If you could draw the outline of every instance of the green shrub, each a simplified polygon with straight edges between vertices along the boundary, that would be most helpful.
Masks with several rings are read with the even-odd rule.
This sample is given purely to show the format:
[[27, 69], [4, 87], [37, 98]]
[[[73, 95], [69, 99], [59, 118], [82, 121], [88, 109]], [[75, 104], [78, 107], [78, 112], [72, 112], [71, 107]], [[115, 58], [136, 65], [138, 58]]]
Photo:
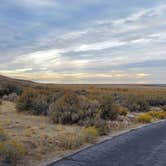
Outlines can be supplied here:
[[97, 121], [95, 118], [95, 122], [94, 125], [97, 130], [98, 130], [100, 136], [101, 135], [102, 136], [103, 135], [107, 135], [110, 131], [109, 127], [106, 121], [101, 119], [97, 119]]
[[38, 115], [46, 115], [47, 113], [48, 105], [47, 101], [47, 97], [46, 96], [39, 93], [34, 90], [29, 89], [25, 91], [24, 91], [21, 96], [20, 96], [18, 101], [17, 104], [17, 110], [21, 112], [22, 111], [27, 111], [31, 113], [31, 114]]
[[104, 96], [102, 101], [100, 115], [101, 118], [107, 120], [116, 120], [119, 114], [118, 110], [119, 106], [115, 104], [113, 104], [112, 97], [110, 96]]
[[99, 107], [97, 101], [93, 100], [94, 101], [89, 100], [85, 97], [83, 96], [79, 96], [72, 92], [68, 93], [66, 93], [56, 101], [49, 106], [49, 108], [48, 112], [50, 117], [54, 123], [71, 124], [77, 123], [81, 125], [81, 124], [85, 124], [85, 122], [91, 119], [95, 119], [93, 118], [95, 117]]
[[78, 96], [73, 93], [68, 93], [62, 97], [52, 104], [50, 105], [49, 110], [49, 115], [53, 122], [57, 123], [68, 124], [77, 123], [79, 119], [78, 111], [79, 107], [79, 101]]
[[128, 95], [127, 100], [125, 104], [128, 109], [132, 112], [145, 112], [149, 111], [149, 105], [145, 98], [144, 98], [140, 96], [136, 96], [132, 95], [130, 96], [129, 97]]
[[84, 137], [86, 142], [91, 143], [95, 143], [97, 139], [97, 138], [99, 135], [99, 134], [98, 130], [94, 127], [87, 127], [89, 128], [85, 128], [83, 132]]
[[152, 116], [151, 116], [147, 114], [142, 114], [137, 117], [138, 121], [138, 122], [145, 123], [150, 123], [152, 120]]
[[13, 83], [14, 84], [11, 83], [10, 83], [3, 85], [0, 89], [0, 97], [5, 96], [3, 95], [8, 95], [12, 93], [17, 93], [15, 94], [20, 95], [22, 92], [22, 88], [19, 86]]
[[22, 158], [25, 154], [25, 150], [23, 146], [22, 145], [17, 143], [16, 141], [11, 141], [11, 140], [9, 141], [1, 142], [0, 145], [0, 161], [1, 161], [8, 164], [17, 165], [15, 164], [19, 161], [18, 160], [22, 159]]

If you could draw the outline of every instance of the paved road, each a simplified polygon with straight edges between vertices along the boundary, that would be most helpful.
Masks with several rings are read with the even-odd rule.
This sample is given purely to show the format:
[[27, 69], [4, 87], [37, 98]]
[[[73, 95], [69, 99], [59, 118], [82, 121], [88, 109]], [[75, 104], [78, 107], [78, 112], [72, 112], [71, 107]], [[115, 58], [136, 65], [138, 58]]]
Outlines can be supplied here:
[[48, 166], [166, 166], [166, 121], [163, 121], [156, 124], [149, 125], [140, 129], [137, 129], [125, 134], [123, 134], [105, 142], [86, 149], [76, 154], [70, 156], [64, 159], [50, 165]]

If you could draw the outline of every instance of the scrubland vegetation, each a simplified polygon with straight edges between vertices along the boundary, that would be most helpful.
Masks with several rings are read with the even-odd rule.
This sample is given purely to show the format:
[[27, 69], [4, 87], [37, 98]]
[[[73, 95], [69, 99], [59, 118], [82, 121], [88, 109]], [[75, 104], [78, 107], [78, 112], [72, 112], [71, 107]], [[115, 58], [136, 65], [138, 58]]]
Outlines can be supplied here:
[[5, 163], [12, 165], [16, 165], [16, 164], [26, 153], [26, 151], [23, 145], [19, 143], [15, 140], [10, 139], [6, 132], [5, 133], [4, 129], [0, 128], [0, 165], [7, 164]]
[[138, 116], [138, 121], [144, 123], [149, 123], [155, 120], [166, 119], [166, 111], [162, 111], [164, 110], [160, 111], [150, 111], [146, 113], [142, 114]]
[[[141, 123], [149, 123], [153, 121], [166, 118], [166, 87], [137, 86], [137, 85], [126, 86], [92, 85], [48, 85], [23, 82], [13, 81], [8, 83], [4, 82], [0, 84], [0, 116], [1, 120], [0, 125], [0, 162], [13, 163], [17, 165], [22, 162], [22, 158], [26, 161], [31, 159], [35, 160], [39, 160], [52, 153], [52, 157], [64, 155], [64, 152], [79, 148], [88, 143], [96, 143], [98, 136], [106, 135], [115, 129], [126, 128], [132, 124]], [[27, 162], [25, 162], [30, 165], [33, 165]]]

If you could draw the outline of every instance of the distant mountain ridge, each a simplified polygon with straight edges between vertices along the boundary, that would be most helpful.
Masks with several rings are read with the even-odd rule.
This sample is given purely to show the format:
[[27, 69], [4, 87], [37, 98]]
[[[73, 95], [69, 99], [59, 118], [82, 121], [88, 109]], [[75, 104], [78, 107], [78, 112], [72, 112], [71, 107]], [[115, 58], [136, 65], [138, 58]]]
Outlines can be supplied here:
[[17, 79], [8, 77], [1, 75], [0, 76], [0, 85], [9, 84], [17, 84], [24, 87], [31, 86], [33, 87], [38, 85], [39, 84], [32, 81], [26, 80]]
[[111, 87], [119, 87], [123, 88], [127, 87], [128, 89], [128, 87], [132, 88], [139, 87], [161, 87], [165, 88], [166, 86], [166, 84], [122, 84], [124, 83], [120, 84], [64, 84], [48, 83], [42, 83], [34, 82], [29, 80], [17, 79], [9, 77], [2, 75], [0, 75], [0, 85], [5, 84], [16, 84], [20, 86], [27, 87], [33, 87], [40, 86], [51, 85], [62, 86], [62, 85], [66, 87], [70, 87], [74, 85], [79, 87], [83, 86], [84, 87], [91, 86], [108, 88]]

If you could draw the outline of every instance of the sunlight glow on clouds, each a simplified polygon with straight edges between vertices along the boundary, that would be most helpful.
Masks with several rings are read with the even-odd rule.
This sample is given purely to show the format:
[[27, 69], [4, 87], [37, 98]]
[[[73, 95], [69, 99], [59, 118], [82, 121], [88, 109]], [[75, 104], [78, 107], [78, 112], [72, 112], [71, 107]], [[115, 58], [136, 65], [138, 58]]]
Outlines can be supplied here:
[[150, 75], [151, 74], [139, 73], [135, 75], [137, 76], [135, 77], [140, 78], [149, 77]]
[[[131, 80], [123, 83], [135, 83], [138, 79], [138, 77], [140, 82], [140, 78], [144, 78], [150, 75], [143, 73], [141, 73], [133, 74], [117, 72], [107, 73], [108, 74], [102, 73], [94, 73], [96, 74], [90, 73], [61, 73], [43, 72], [28, 73], [24, 73], [25, 71], [29, 71], [32, 69], [19, 69], [17, 70], [0, 71], [0, 74], [4, 74], [7, 76], [14, 77], [20, 79], [20, 78], [29, 80], [30, 79], [34, 81], [44, 82], [63, 83], [82, 83], [82, 81], [85, 83], [121, 83], [121, 79], [127, 79]], [[98, 82], [95, 81], [98, 80]]]

